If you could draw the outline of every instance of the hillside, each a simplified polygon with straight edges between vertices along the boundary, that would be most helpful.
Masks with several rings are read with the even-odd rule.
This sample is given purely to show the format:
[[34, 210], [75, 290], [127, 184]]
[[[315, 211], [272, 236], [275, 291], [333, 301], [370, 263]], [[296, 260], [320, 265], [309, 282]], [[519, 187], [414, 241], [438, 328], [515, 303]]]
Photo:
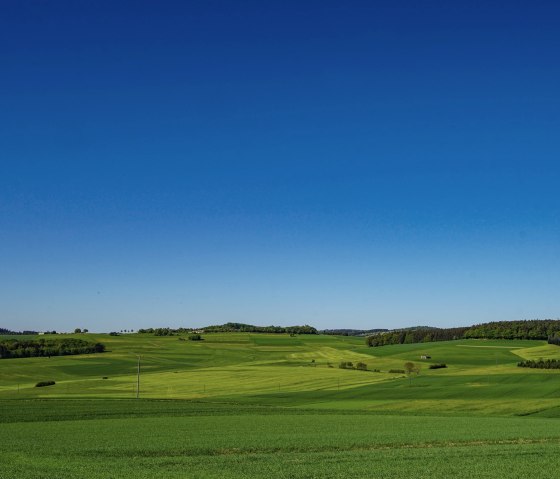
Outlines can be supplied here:
[[[0, 444], [0, 476], [33, 479], [42, 477], [140, 479], [183, 479], [187, 470], [190, 477], [204, 479], [279, 477], [337, 479], [348, 477], [365, 478], [369, 477], [440, 479], [456, 476], [485, 479], [555, 478], [559, 435], [556, 428], [560, 410], [558, 399], [559, 371], [516, 367], [519, 361], [560, 360], [560, 348], [541, 340], [488, 340], [470, 339], [368, 348], [361, 337], [321, 335], [298, 335], [235, 332], [204, 334], [203, 341], [188, 341], [188, 335], [158, 336], [149, 333], [120, 335], [65, 335], [71, 338], [103, 342], [108, 350], [102, 354], [0, 360], [0, 422], [4, 436]], [[398, 372], [409, 361], [420, 371], [409, 376]], [[367, 365], [367, 370], [338, 368], [340, 362]], [[136, 398], [138, 358], [140, 362], [140, 400]], [[35, 388], [37, 381], [55, 381], [53, 386]], [[445, 363], [447, 368], [428, 369], [434, 363]]]
[[[560, 359], [560, 348], [542, 341], [514, 340], [462, 340], [424, 344], [393, 345], [382, 348], [367, 348], [362, 338], [319, 335], [290, 335], [239, 333], [204, 334], [204, 341], [181, 340], [179, 336], [159, 337], [150, 334], [108, 335], [70, 335], [104, 343], [108, 352], [96, 355], [0, 360], [0, 399], [17, 398], [128, 398], [135, 397], [137, 354], [141, 360], [140, 396], [144, 398], [174, 398], [249, 404], [404, 412], [443, 413], [525, 414], [543, 410], [555, 411], [558, 379], [558, 371], [517, 368], [518, 361], [541, 358]], [[411, 382], [401, 373], [389, 371], [401, 370], [408, 360], [420, 367], [420, 375], [414, 375]], [[364, 363], [369, 370], [339, 369], [339, 362]], [[57, 385], [46, 388], [34, 388], [36, 381], [55, 380]], [[446, 363], [448, 368], [435, 370], [428, 369], [430, 363]], [[421, 355], [430, 355], [430, 360], [420, 360]]]

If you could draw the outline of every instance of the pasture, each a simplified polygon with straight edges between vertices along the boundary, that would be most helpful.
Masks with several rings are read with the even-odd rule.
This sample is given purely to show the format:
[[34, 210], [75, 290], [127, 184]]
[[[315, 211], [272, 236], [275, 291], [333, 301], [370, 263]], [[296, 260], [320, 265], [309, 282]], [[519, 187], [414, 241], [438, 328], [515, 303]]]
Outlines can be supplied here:
[[[314, 477], [445, 478], [455, 475], [476, 478], [555, 477], [560, 434], [556, 417], [560, 415], [560, 372], [516, 368], [519, 359], [560, 358], [560, 348], [540, 341], [495, 341], [469, 340], [366, 348], [363, 338], [331, 336], [299, 336], [235, 333], [204, 335], [204, 341], [182, 341], [175, 337], [155, 337], [151, 335], [76, 335], [105, 343], [108, 351], [103, 354], [0, 360], [0, 419], [3, 434], [0, 443], [0, 478], [144, 478]], [[409, 378], [390, 369], [401, 369], [407, 360], [420, 366], [420, 373]], [[366, 362], [368, 371], [337, 368], [340, 361]], [[135, 399], [137, 354], [141, 356], [140, 400]], [[34, 388], [36, 381], [56, 380], [54, 387]], [[428, 370], [429, 363], [447, 363], [446, 369]], [[431, 360], [419, 359], [429, 353]]]

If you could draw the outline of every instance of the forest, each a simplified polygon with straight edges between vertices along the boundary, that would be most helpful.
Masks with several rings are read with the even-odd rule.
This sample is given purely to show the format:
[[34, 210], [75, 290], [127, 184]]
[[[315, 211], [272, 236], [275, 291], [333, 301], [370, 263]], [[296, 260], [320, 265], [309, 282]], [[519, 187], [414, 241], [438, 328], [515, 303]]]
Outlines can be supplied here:
[[444, 329], [434, 328], [423, 328], [403, 330], [397, 330], [366, 337], [366, 344], [371, 347], [381, 346], [395, 344], [406, 344], [427, 342], [440, 341], [445, 341], [459, 339], [463, 338], [465, 331], [469, 328], [448, 328]]
[[448, 328], [422, 328], [403, 330], [397, 330], [371, 335], [366, 338], [366, 344], [371, 347], [383, 346], [393, 344], [403, 344], [453, 340], [460, 339], [513, 339], [546, 340], [550, 343], [560, 345], [560, 320], [540, 320], [503, 321], [478, 324], [468, 327]]
[[105, 351], [105, 345], [101, 343], [95, 343], [73, 338], [66, 338], [62, 339], [53, 339], [25, 340], [14, 339], [0, 340], [0, 359], [35, 357], [43, 357], [73, 355], [82, 354], [99, 353]]

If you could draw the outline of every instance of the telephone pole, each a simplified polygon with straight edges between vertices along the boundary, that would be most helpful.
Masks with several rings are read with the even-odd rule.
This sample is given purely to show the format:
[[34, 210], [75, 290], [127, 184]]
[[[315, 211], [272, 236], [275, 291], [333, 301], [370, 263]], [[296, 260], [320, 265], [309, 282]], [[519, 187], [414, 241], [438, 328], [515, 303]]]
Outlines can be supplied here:
[[140, 355], [138, 355], [137, 358], [138, 359], [137, 366], [137, 383], [136, 394], [136, 398], [139, 399], [140, 389]]

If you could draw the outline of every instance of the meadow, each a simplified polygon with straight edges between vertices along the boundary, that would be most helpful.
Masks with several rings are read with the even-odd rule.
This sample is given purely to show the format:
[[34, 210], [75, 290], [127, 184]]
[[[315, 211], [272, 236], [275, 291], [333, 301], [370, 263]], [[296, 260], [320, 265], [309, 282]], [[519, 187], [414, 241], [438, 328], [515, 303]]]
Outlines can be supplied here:
[[[0, 478], [49, 478], [54, 477], [135, 478], [302, 477], [448, 478], [453, 475], [482, 478], [556, 477], [557, 450], [560, 443], [560, 371], [517, 368], [520, 359], [560, 358], [560, 347], [540, 341], [502, 341], [468, 340], [368, 348], [362, 338], [336, 336], [227, 333], [205, 335], [202, 342], [134, 334], [115, 336], [87, 334], [75, 336], [106, 344], [106, 353], [75, 356], [0, 360]], [[420, 374], [409, 377], [388, 371], [401, 368], [407, 360], [420, 366]], [[365, 362], [370, 370], [362, 371], [337, 368], [340, 361]], [[135, 399], [137, 355], [141, 356], [140, 399]], [[34, 388], [36, 381], [55, 380], [55, 386]], [[429, 370], [429, 363], [447, 363], [446, 369]], [[419, 359], [428, 353], [430, 360]]]

